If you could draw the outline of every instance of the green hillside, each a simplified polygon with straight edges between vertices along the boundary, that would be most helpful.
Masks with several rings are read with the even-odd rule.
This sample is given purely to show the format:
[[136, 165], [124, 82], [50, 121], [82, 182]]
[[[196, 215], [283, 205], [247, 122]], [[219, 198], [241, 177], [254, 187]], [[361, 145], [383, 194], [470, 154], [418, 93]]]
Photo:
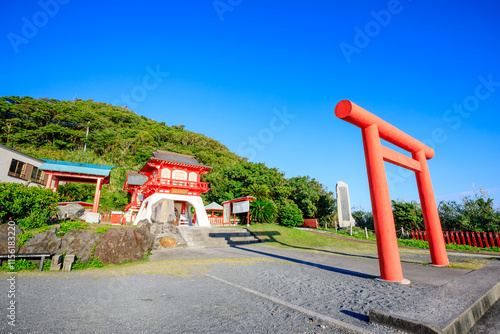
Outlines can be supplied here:
[[[278, 220], [284, 220], [297, 215], [298, 210], [306, 217], [326, 219], [332, 215], [335, 209], [333, 197], [320, 183], [308, 176], [286, 179], [283, 173], [276, 169], [267, 168], [264, 164], [254, 164], [231, 152], [221, 143], [204, 135], [185, 130], [183, 125], [168, 125], [136, 114], [128, 109], [90, 100], [60, 101], [54, 99], [10, 96], [0, 98], [0, 143], [4, 144], [36, 157], [116, 166], [111, 175], [111, 184], [103, 188], [101, 204], [105, 210], [122, 209], [128, 203], [127, 194], [122, 190], [127, 171], [138, 171], [156, 149], [165, 150], [185, 154], [194, 155], [200, 163], [214, 167], [203, 181], [210, 182], [211, 191], [203, 195], [204, 200], [220, 202], [246, 194], [252, 194], [252, 185], [262, 185], [266, 189], [259, 199], [265, 204], [261, 209], [265, 210], [266, 205], [271, 205]], [[61, 188], [62, 192], [75, 199], [84, 200], [92, 196], [92, 187], [72, 184]], [[87, 125], [90, 133], [86, 139]]]

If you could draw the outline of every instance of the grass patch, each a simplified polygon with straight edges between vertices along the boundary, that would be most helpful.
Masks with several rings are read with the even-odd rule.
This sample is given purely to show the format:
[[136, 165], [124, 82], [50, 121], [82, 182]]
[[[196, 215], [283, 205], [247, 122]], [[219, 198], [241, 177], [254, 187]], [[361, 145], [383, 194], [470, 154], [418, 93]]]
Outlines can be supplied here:
[[[487, 254], [488, 253], [500, 253], [500, 248], [498, 247], [482, 248], [465, 245], [451, 244], [445, 244], [446, 249], [459, 251], [474, 252], [478, 252]], [[427, 241], [422, 240], [408, 239], [398, 239], [398, 244], [402, 246], [417, 247], [415, 248], [429, 249], [429, 245]]]
[[450, 262], [450, 263], [449, 267], [453, 268], [464, 269], [474, 270], [482, 268], [484, 266], [490, 262], [490, 260], [470, 260], [466, 262]]
[[312, 251], [319, 251], [321, 252], [326, 250], [340, 253], [361, 254], [377, 254], [376, 245], [372, 244], [360, 243], [348, 240], [338, 239], [324, 235], [314, 234], [303, 230], [290, 228], [273, 224], [257, 224], [250, 226], [250, 230], [256, 234], [260, 238], [266, 242], [262, 246], [267, 246], [297, 250]]

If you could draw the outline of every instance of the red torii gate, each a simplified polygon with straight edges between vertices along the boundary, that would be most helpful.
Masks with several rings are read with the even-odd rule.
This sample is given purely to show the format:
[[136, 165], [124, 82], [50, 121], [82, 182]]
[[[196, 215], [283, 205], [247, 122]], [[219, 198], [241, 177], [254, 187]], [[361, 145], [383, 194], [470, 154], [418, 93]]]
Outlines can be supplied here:
[[[375, 227], [381, 279], [389, 281], [404, 282], [398, 247], [395, 227], [384, 163], [386, 161], [415, 172], [421, 205], [425, 224], [428, 235], [428, 239], [432, 264], [440, 266], [448, 266], [449, 264], [429, 171], [427, 160], [434, 156], [434, 150], [376, 116], [348, 100], [341, 100], [335, 108], [335, 115], [339, 118], [361, 128]], [[411, 158], [382, 145], [379, 139], [383, 139], [411, 153]]]

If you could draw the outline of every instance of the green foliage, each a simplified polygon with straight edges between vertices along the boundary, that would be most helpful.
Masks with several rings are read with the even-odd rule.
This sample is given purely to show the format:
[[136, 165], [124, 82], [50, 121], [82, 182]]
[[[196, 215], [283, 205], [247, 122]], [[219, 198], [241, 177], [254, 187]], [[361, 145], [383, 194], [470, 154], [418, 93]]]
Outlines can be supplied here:
[[283, 205], [278, 208], [278, 223], [282, 225], [291, 227], [300, 226], [303, 224], [304, 220], [302, 211], [299, 208], [293, 201], [289, 200]]
[[418, 248], [427, 249], [429, 248], [429, 245], [427, 241], [411, 239], [397, 239], [398, 243], [398, 245], [403, 246], [414, 247]]
[[328, 193], [323, 190], [319, 197], [318, 201], [316, 205], [317, 209], [316, 217], [320, 226], [322, 226], [326, 223], [331, 225], [335, 221], [337, 217], [337, 210], [336, 199], [334, 199], [332, 192]]
[[401, 201], [396, 201], [392, 200], [392, 208], [396, 229], [402, 229], [406, 231], [413, 230], [420, 230], [425, 229], [423, 221], [422, 211], [419, 203], [413, 201], [409, 202]]
[[493, 199], [489, 198], [486, 192], [481, 189], [470, 196], [462, 197], [462, 204], [455, 201], [444, 201], [440, 202], [438, 209], [441, 222], [444, 230], [475, 231], [473, 232], [500, 232], [500, 211], [495, 209], [493, 203]]
[[289, 180], [289, 184], [292, 189], [290, 198], [296, 203], [306, 218], [314, 218], [317, 210], [316, 202], [319, 200], [322, 187], [316, 180], [310, 179], [307, 175], [302, 177], [294, 177]]
[[249, 196], [256, 197], [254, 198], [261, 200], [266, 199], [270, 196], [270, 191], [267, 185], [259, 184], [253, 184], [246, 188], [242, 188], [240, 194], [243, 197]]
[[75, 229], [87, 229], [87, 223], [80, 221], [68, 221], [60, 224], [60, 228], [58, 229], [56, 234], [61, 237], [65, 235], [68, 231]]
[[80, 270], [90, 268], [100, 268], [104, 266], [106, 266], [99, 260], [98, 256], [97, 258], [92, 257], [87, 263], [82, 262], [78, 257], [72, 266], [72, 269], [76, 270]]
[[267, 199], [261, 200], [255, 200], [251, 202], [250, 211], [251, 221], [259, 223], [273, 223], [276, 218], [276, 209], [272, 201]]
[[22, 184], [14, 183], [4, 183], [0, 182], [0, 223], [6, 223], [11, 219], [15, 221], [22, 229], [31, 229], [43, 226], [48, 222], [50, 218], [55, 212], [55, 208], [59, 199], [59, 195], [51, 190], [38, 187], [27, 187]]
[[369, 230], [375, 230], [373, 216], [372, 212], [365, 212], [361, 210], [355, 210], [353, 211], [352, 212], [352, 216], [358, 226], [362, 228], [366, 228], [365, 227]]
[[50, 259], [45, 259], [44, 262], [43, 267], [43, 271], [47, 271], [50, 270], [52, 260]]
[[101, 234], [105, 233], [108, 230], [112, 228], [112, 226], [104, 226], [97, 228], [96, 232]]
[[90, 202], [93, 203], [94, 196], [95, 192], [95, 185], [90, 184], [70, 183], [58, 186], [58, 192], [61, 197], [61, 199], [69, 202], [76, 201]]
[[20, 258], [22, 259], [16, 259], [15, 262], [14, 268], [11, 268], [8, 263], [8, 261], [7, 260], [1, 268], [0, 266], [1, 271], [14, 272], [18, 272], [22, 270], [30, 270], [38, 267], [37, 265], [32, 262], [28, 260], [24, 259]]
[[21, 247], [29, 240], [33, 237], [33, 234], [31, 233], [25, 232], [27, 233], [24, 233], [17, 235], [18, 240], [17, 244], [20, 248]]

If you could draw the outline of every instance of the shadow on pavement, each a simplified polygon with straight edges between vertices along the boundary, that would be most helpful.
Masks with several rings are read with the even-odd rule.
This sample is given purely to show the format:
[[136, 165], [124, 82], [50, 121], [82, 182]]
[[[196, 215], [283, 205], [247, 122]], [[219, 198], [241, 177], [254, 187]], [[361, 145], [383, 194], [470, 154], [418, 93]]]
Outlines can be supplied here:
[[269, 253], [268, 252], [234, 246], [234, 248], [245, 251], [255, 253], [262, 255], [300, 264], [302, 264], [322, 269], [339, 273], [352, 276], [363, 278], [372, 279], [376, 277], [376, 276], [354, 271], [338, 268], [317, 263], [302, 260], [286, 256]]

